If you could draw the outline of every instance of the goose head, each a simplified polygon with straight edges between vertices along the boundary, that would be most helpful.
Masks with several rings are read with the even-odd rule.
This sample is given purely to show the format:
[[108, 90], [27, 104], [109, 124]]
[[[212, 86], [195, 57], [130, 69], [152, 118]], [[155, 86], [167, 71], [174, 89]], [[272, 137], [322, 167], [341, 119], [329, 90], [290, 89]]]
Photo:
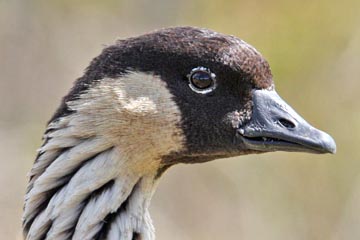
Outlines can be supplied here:
[[32, 169], [25, 201], [23, 220], [24, 235], [26, 239], [154, 239], [154, 232], [148, 210], [150, 200], [160, 176], [169, 167], [178, 163], [196, 163], [240, 155], [278, 151], [288, 151], [318, 153], [336, 153], [335, 141], [327, 134], [313, 127], [292, 109], [276, 92], [269, 64], [256, 49], [238, 38], [209, 30], [190, 27], [176, 27], [157, 31], [119, 41], [103, 50], [101, 54], [92, 61], [82, 77], [78, 79], [49, 122], [44, 135], [44, 140]]

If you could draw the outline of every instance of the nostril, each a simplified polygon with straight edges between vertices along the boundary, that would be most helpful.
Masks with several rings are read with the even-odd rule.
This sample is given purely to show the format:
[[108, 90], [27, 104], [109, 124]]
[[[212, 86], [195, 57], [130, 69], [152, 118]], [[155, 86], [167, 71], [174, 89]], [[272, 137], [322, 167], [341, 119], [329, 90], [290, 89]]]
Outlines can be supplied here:
[[292, 122], [286, 119], [282, 118], [277, 121], [284, 127], [287, 128], [295, 128], [295, 124]]

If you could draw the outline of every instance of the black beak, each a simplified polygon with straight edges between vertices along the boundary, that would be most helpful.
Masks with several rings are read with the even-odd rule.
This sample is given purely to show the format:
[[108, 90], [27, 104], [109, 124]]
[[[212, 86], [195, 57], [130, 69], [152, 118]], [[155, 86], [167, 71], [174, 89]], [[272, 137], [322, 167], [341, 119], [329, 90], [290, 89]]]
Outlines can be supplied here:
[[247, 148], [260, 151], [287, 151], [300, 152], [323, 153], [336, 153], [336, 145], [332, 137], [326, 133], [313, 127], [308, 123], [299, 115], [273, 90], [253, 90], [253, 110], [251, 119], [249, 123], [239, 128], [237, 134], [242, 140]]

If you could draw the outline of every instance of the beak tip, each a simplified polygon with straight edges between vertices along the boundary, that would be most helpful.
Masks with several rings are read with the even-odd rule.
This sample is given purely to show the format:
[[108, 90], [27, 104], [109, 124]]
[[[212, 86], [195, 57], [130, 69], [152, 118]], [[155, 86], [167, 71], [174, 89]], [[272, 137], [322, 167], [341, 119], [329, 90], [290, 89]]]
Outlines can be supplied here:
[[334, 143], [334, 144], [331, 149], [330, 151], [332, 151], [329, 153], [334, 154], [335, 154], [337, 150], [335, 142]]
[[330, 149], [329, 148], [330, 151], [328, 152], [332, 154], [336, 154], [337, 149], [336, 146], [335, 142], [334, 141], [334, 145], [332, 145]]
[[332, 146], [332, 147], [328, 149], [328, 153], [332, 154], [336, 154], [336, 146]]
[[325, 133], [322, 139], [323, 145], [323, 149], [325, 152], [326, 153], [335, 154], [337, 150], [337, 147], [335, 142], [333, 138], [329, 135]]

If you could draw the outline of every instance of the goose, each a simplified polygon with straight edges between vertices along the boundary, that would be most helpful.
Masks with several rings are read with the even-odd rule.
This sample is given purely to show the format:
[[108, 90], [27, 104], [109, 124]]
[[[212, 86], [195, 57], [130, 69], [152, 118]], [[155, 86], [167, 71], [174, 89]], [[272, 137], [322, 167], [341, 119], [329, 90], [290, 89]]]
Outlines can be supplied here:
[[81, 77], [75, 81], [74, 85], [48, 123], [38, 154], [29, 175], [29, 181], [26, 194], [22, 221], [24, 240], [63, 240], [67, 239], [82, 240], [98, 239], [117, 240], [155, 240], [154, 229], [148, 209], [152, 197], [161, 176], [169, 167], [181, 163], [200, 163], [222, 158], [277, 151], [320, 153], [335, 153], [336, 145], [331, 136], [311, 126], [276, 93], [269, 64], [255, 48], [239, 38], [196, 27], [174, 27], [155, 31], [139, 36], [116, 41], [113, 45], [105, 47], [99, 56], [93, 59]]

